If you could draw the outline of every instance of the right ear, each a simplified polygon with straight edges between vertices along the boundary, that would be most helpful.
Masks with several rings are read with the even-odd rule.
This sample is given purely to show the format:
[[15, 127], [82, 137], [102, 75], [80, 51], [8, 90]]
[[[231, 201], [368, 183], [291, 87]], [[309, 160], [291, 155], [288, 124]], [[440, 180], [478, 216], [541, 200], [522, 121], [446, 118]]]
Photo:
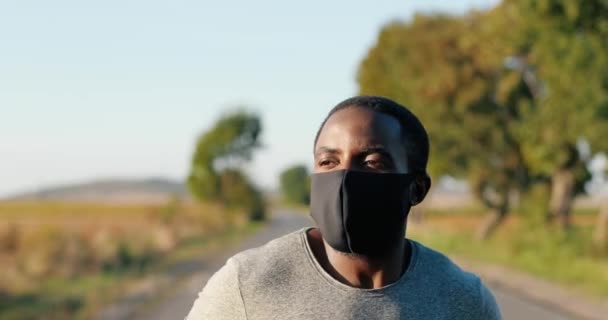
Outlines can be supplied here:
[[411, 184], [409, 189], [410, 195], [410, 202], [412, 206], [414, 206], [422, 202], [428, 193], [430, 189], [431, 185], [431, 180], [427, 173], [423, 173], [421, 174], [417, 174]]

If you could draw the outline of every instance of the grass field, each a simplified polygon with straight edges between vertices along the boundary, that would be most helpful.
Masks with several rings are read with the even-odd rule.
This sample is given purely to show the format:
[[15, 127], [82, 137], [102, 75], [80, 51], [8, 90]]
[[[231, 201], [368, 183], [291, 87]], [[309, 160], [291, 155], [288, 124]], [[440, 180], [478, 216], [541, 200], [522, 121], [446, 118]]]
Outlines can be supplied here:
[[444, 253], [455, 255], [476, 261], [484, 261], [512, 267], [551, 281], [579, 289], [595, 296], [608, 297], [608, 256], [604, 253], [596, 252], [591, 241], [592, 228], [598, 212], [591, 209], [577, 210], [574, 214], [574, 226], [570, 232], [564, 233], [556, 227], [537, 226], [525, 224], [517, 214], [508, 219], [490, 239], [482, 242], [474, 239], [474, 231], [484, 217], [477, 208], [455, 210], [432, 210], [424, 214], [421, 224], [411, 224], [408, 228], [408, 236]]
[[184, 259], [191, 259], [210, 247], [223, 245], [255, 230], [256, 225], [249, 224], [239, 212], [229, 212], [218, 206], [186, 203], [173, 201], [164, 205], [119, 205], [80, 203], [40, 202], [0, 202], [0, 262], [4, 269], [0, 276], [0, 319], [87, 319], [92, 317], [99, 308], [123, 293], [127, 286], [150, 273], [159, 272]]

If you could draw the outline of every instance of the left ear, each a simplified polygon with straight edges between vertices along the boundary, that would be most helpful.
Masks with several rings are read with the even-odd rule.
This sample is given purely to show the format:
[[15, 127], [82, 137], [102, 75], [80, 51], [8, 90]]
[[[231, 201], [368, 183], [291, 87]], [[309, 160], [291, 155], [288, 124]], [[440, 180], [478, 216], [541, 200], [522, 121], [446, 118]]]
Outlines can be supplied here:
[[427, 173], [416, 174], [414, 179], [410, 185], [410, 202], [412, 206], [414, 206], [422, 202], [426, 196], [431, 186], [431, 180]]

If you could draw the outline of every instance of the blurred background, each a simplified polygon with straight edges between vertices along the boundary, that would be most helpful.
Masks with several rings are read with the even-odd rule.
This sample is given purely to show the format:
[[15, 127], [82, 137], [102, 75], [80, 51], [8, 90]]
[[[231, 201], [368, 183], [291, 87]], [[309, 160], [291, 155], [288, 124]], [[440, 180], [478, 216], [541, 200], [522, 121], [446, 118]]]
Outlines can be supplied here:
[[208, 277], [233, 253], [311, 223], [306, 219], [314, 134], [329, 109], [342, 100], [356, 94], [383, 95], [404, 104], [422, 119], [431, 138], [429, 172], [435, 183], [427, 200], [412, 211], [407, 236], [445, 253], [492, 285], [506, 319], [604, 319], [608, 311], [608, 183], [606, 178], [608, 145], [608, 2], [601, 0], [344, 1], [291, 3], [276, 1], [134, 1], [22, 1], [0, 3], [0, 267], [0, 319], [156, 319], [183, 318]]

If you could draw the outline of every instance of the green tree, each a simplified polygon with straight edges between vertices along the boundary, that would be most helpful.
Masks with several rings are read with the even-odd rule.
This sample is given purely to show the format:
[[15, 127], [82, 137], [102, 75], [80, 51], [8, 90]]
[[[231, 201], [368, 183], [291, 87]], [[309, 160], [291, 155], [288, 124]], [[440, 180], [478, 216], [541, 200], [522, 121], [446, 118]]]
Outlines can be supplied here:
[[[560, 144], [563, 150], [572, 149], [576, 138], [583, 139], [588, 143], [592, 153], [608, 152], [608, 109], [608, 24], [608, 2], [601, 0], [578, 1], [570, 0], [527, 0], [525, 1], [508, 1], [512, 7], [516, 7], [522, 16], [527, 16], [529, 21], [534, 23], [534, 29], [541, 39], [534, 46], [535, 51], [531, 56], [535, 64], [543, 65], [542, 76], [548, 87], [552, 97], [544, 101], [546, 107], [556, 105], [558, 109], [569, 108], [570, 112], [552, 115], [545, 113], [544, 118], [557, 117], [561, 122], [552, 130], [557, 131], [542, 137], [541, 143]], [[553, 191], [550, 217], [559, 217], [562, 225], [569, 226], [569, 211], [572, 201], [572, 197], [560, 197], [560, 194], [575, 194], [588, 174], [585, 170], [585, 158], [573, 154], [571, 162], [560, 166], [559, 161], [544, 161], [558, 168], [552, 176]], [[594, 234], [594, 242], [597, 248], [608, 253], [608, 206], [605, 202], [600, 210]], [[548, 148], [544, 147], [540, 153], [546, 158], [550, 157]]]
[[282, 195], [285, 201], [292, 204], [299, 204], [308, 205], [310, 200], [310, 178], [308, 170], [305, 165], [294, 165], [284, 170], [280, 175], [280, 186]]
[[244, 208], [248, 210], [249, 218], [252, 220], [261, 220], [264, 218], [265, 208], [265, 204], [262, 192], [257, 188], [241, 170], [229, 168], [220, 172], [220, 201], [229, 207], [234, 208]]
[[218, 201], [231, 208], [242, 208], [248, 210], [249, 217], [254, 220], [263, 219], [265, 207], [262, 194], [242, 171], [242, 166], [251, 159], [254, 151], [260, 147], [259, 136], [262, 130], [261, 121], [257, 115], [243, 111], [239, 111], [226, 115], [219, 119], [213, 127], [198, 138], [192, 161], [191, 168], [187, 183], [190, 191], [198, 200]]
[[[485, 12], [475, 12], [462, 17], [432, 16], [417, 15], [411, 23], [394, 22], [382, 30], [375, 45], [362, 62], [358, 75], [360, 91], [365, 94], [379, 94], [391, 97], [413, 109], [426, 125], [432, 142], [430, 171], [434, 176], [446, 174], [468, 179], [475, 195], [493, 212], [480, 229], [479, 237], [487, 237], [509, 212], [511, 194], [527, 194], [532, 185], [539, 183], [552, 193], [550, 204], [551, 211], [561, 216], [564, 226], [568, 225], [568, 216], [571, 200], [589, 177], [585, 164], [586, 159], [579, 154], [577, 144], [582, 140], [590, 145], [593, 152], [606, 150], [606, 98], [606, 60], [607, 55], [598, 22], [594, 24], [578, 18], [573, 19], [570, 27], [559, 14], [561, 10], [545, 12], [535, 5], [543, 1], [506, 1], [495, 9]], [[578, 11], [590, 13], [594, 10], [582, 9]]]
[[[513, 127], [517, 119], [517, 105], [531, 100], [531, 94], [503, 65], [504, 57], [510, 55], [510, 48], [492, 42], [496, 30], [504, 27], [500, 24], [486, 25], [482, 14], [472, 14], [464, 18], [441, 16], [416, 16], [412, 23], [392, 23], [385, 27], [379, 35], [377, 44], [372, 48], [360, 66], [358, 77], [361, 94], [378, 94], [390, 97], [405, 104], [415, 112], [425, 124], [431, 140], [431, 158], [429, 169], [432, 176], [449, 175], [468, 179], [477, 198], [490, 209], [491, 214], [480, 230], [480, 237], [486, 237], [505, 217], [509, 211], [509, 199], [512, 192], [524, 189], [529, 185], [531, 178], [522, 156], [519, 144], [514, 135]], [[495, 20], [507, 25], [506, 20]]]
[[606, 40], [608, 35], [608, 5], [605, 1], [537, 0], [506, 1], [502, 9], [510, 9], [521, 17], [517, 28], [530, 36], [515, 44], [519, 49], [517, 68], [522, 77], [536, 78], [538, 90], [534, 96], [534, 107], [524, 110], [525, 123], [520, 127], [519, 134], [526, 161], [532, 170], [539, 174], [547, 176], [551, 194], [548, 213], [548, 219], [557, 217], [564, 228], [570, 226], [570, 210], [574, 196], [584, 191], [583, 185], [591, 177], [586, 167], [590, 157], [580, 153], [577, 146], [582, 141], [588, 145], [591, 153], [608, 151], [608, 142], [605, 138], [608, 134], [608, 49]]

